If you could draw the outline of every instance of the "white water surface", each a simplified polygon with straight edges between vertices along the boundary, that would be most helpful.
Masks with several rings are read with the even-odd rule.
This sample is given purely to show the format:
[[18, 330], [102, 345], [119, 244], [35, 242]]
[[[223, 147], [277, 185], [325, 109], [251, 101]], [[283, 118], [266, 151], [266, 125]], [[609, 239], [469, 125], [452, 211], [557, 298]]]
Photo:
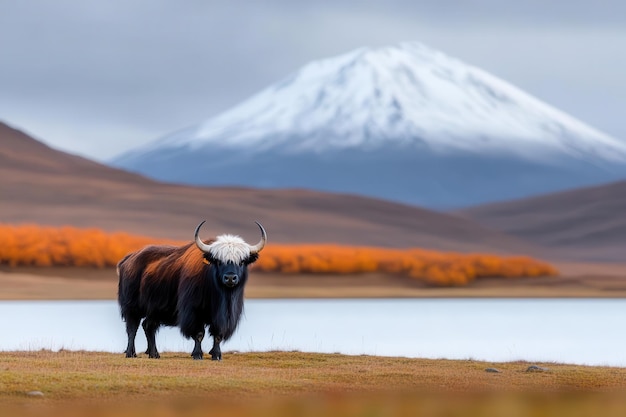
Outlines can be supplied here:
[[[498, 362], [515, 360], [556, 362], [595, 365], [626, 366], [626, 300], [614, 299], [425, 299], [395, 300], [379, 299], [349, 300], [246, 300], [244, 318], [232, 339], [223, 344], [223, 351], [261, 351], [280, 350], [429, 358], [472, 359]], [[113, 301], [0, 301], [0, 351], [58, 349], [122, 352], [126, 345], [125, 327], [120, 317], [117, 303]], [[177, 329], [163, 327], [157, 335], [157, 344], [160, 351], [191, 351], [193, 342], [182, 337]], [[147, 346], [142, 329], [137, 334], [137, 352], [143, 352]], [[203, 345], [205, 352], [209, 350], [212, 342], [210, 338], [205, 338]]]

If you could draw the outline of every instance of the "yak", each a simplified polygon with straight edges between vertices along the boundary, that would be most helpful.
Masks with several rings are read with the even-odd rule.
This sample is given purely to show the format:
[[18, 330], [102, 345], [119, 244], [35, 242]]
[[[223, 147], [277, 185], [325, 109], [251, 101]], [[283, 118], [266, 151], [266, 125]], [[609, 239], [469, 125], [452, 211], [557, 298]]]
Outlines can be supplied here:
[[117, 273], [119, 278], [118, 299], [128, 338], [126, 357], [136, 357], [135, 338], [141, 319], [148, 346], [146, 352], [150, 358], [159, 358], [155, 337], [159, 326], [178, 326], [183, 336], [193, 339], [195, 343], [191, 356], [195, 359], [203, 359], [201, 343], [205, 335], [205, 326], [213, 338], [213, 346], [210, 352], [212, 360], [222, 360], [220, 343], [229, 339], [237, 328], [243, 310], [244, 288], [248, 278], [248, 266], [256, 261], [267, 240], [266, 231], [260, 223], [256, 222], [261, 232], [261, 240], [255, 245], [250, 245], [238, 236], [227, 234], [221, 235], [210, 241], [202, 241], [199, 236], [200, 229], [206, 221], [202, 221], [195, 230], [194, 241], [183, 246], [153, 245], [127, 255], [117, 265]]

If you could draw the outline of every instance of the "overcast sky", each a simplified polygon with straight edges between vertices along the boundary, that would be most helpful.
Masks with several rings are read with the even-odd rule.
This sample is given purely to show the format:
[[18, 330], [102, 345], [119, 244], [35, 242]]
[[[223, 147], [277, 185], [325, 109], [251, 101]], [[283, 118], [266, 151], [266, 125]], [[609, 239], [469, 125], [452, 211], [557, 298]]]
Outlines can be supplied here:
[[485, 70], [521, 88], [552, 105], [613, 136], [626, 141], [626, 0], [442, 0], [324, 1], [98, 0], [0, 0], [0, 120], [20, 129], [57, 148], [101, 160], [218, 114], [310, 61], [339, 54], [361, 46], [385, 46], [404, 41], [419, 41]]

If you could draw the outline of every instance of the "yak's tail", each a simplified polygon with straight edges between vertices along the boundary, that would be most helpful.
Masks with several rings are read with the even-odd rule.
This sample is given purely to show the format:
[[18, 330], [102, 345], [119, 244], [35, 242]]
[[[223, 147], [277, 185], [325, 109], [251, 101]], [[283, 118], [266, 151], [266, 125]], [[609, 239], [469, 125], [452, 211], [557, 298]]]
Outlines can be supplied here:
[[116, 273], [119, 279], [120, 275], [120, 267], [132, 254], [133, 253], [129, 253], [117, 263], [116, 268]]
[[118, 302], [121, 308], [121, 314], [123, 318], [126, 318], [127, 305], [129, 302], [128, 285], [127, 281], [129, 277], [125, 276], [122, 271], [123, 265], [126, 260], [133, 254], [131, 252], [118, 262], [116, 266], [116, 273], [118, 277]]

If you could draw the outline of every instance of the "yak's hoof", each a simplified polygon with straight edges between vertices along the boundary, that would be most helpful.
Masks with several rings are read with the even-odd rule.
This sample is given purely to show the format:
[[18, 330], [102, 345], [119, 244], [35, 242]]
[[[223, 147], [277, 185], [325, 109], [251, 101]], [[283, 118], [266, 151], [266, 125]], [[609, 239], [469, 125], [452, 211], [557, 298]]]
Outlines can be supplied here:
[[158, 359], [160, 358], [160, 354], [157, 352], [153, 353], [151, 353], [149, 354], [149, 358]]
[[222, 357], [221, 353], [221, 349], [217, 352], [215, 352], [215, 349], [211, 349], [209, 353], [211, 354], [212, 360], [217, 361], [221, 361]]
[[203, 353], [201, 352], [197, 353], [192, 353], [191, 355], [194, 360], [203, 360]]
[[135, 358], [138, 356], [134, 353], [126, 353], [126, 358]]

